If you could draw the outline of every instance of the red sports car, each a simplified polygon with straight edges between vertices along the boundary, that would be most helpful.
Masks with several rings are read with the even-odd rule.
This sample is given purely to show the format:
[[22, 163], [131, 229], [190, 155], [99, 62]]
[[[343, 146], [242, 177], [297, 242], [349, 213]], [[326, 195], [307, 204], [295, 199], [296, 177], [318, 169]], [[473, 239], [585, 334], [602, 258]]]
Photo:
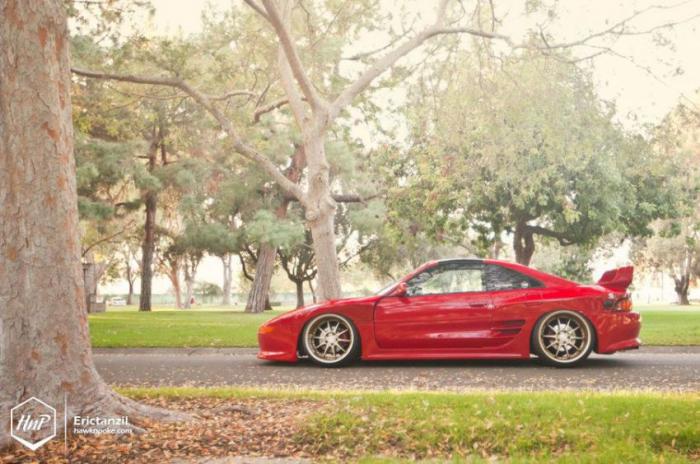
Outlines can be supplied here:
[[595, 285], [584, 285], [513, 263], [486, 259], [450, 259], [429, 262], [394, 284], [369, 297], [334, 300], [290, 311], [263, 324], [258, 333], [261, 359], [293, 362], [305, 357], [323, 366], [339, 366], [359, 358], [366, 360], [431, 359], [521, 359], [534, 354], [545, 363], [557, 366], [571, 366], [584, 360], [593, 351], [606, 354], [639, 347], [640, 315], [634, 312], [627, 289], [633, 278], [633, 266], [607, 271]]

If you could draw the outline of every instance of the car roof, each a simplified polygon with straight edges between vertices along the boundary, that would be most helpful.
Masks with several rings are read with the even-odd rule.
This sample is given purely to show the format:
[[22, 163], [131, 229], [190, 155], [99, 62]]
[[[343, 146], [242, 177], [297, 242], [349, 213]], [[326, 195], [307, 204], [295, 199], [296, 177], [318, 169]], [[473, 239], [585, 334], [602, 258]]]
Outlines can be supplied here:
[[461, 258], [449, 258], [432, 261], [431, 263], [444, 263], [457, 262], [469, 264], [491, 264], [503, 266], [527, 275], [541, 281], [548, 286], [578, 286], [578, 283], [547, 273], [538, 270], [524, 265], [508, 261], [493, 259], [472, 258], [472, 257]]
[[445, 258], [443, 259], [439, 259], [434, 262], [440, 263], [459, 262], [461, 262], [479, 264], [484, 262], [486, 261], [485, 259], [477, 258]]

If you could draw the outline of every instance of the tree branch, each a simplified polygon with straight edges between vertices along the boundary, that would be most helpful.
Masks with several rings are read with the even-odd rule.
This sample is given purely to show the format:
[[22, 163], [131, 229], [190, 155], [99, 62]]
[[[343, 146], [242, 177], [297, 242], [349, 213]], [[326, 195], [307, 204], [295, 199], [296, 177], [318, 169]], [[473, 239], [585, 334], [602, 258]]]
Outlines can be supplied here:
[[248, 272], [247, 267], [245, 260], [241, 254], [239, 253], [238, 255], [241, 266], [242, 272], [244, 276], [247, 280], [252, 281], [254, 280], [254, 277]]
[[267, 14], [263, 8], [257, 4], [255, 0], [244, 0], [246, 4], [247, 4], [255, 11], [264, 18], [269, 21], [269, 18]]
[[72, 68], [72, 73], [85, 77], [119, 81], [150, 85], [157, 85], [173, 87], [183, 91], [206, 109], [217, 121], [225, 133], [231, 138], [234, 150], [243, 156], [259, 165], [279, 185], [282, 190], [299, 200], [306, 207], [306, 199], [301, 188], [287, 179], [277, 166], [264, 155], [244, 142], [238, 135], [233, 124], [215, 105], [210, 98], [181, 79], [169, 77], [152, 77], [92, 71], [78, 68]]
[[[574, 41], [549, 44], [542, 36], [543, 46], [538, 46], [530, 43], [514, 44], [510, 37], [493, 32], [463, 27], [450, 27], [444, 26], [444, 19], [448, 0], [441, 0], [437, 10], [436, 22], [416, 35], [411, 39], [389, 52], [372, 65], [355, 81], [343, 90], [331, 105], [329, 112], [329, 121], [334, 118], [360, 93], [369, 86], [374, 79], [389, 69], [398, 60], [409, 53], [430, 38], [439, 35], [458, 33], [495, 40], [501, 40], [511, 45], [513, 49], [526, 48], [533, 48], [543, 50], [562, 49], [585, 45], [594, 39], [612, 35], [620, 36], [645, 34], [695, 19], [698, 15], [676, 22], [669, 22], [638, 31], [631, 31], [625, 29], [629, 22], [650, 11], [656, 10], [671, 9], [687, 3], [687, 1], [680, 2], [672, 5], [653, 5], [633, 13], [607, 28]], [[492, 15], [492, 30], [496, 22], [491, 3]], [[599, 54], [595, 54], [583, 59], [591, 59]]]
[[314, 111], [325, 105], [321, 98], [317, 93], [304, 69], [290, 34], [288, 30], [272, 0], [261, 0], [267, 12], [267, 20], [273, 27], [279, 39], [288, 63], [294, 76], [298, 83], [304, 95]]
[[[278, 66], [280, 74], [280, 82], [284, 90], [288, 97], [288, 101], [293, 114], [299, 128], [303, 131], [306, 125], [305, 121], [306, 117], [306, 109], [303, 103], [302, 98], [294, 82], [293, 70], [290, 67], [290, 63], [285, 52], [281, 39], [278, 48]], [[283, 12], [284, 21], [289, 23], [291, 14], [291, 6], [288, 1]]]
[[253, 119], [253, 123], [258, 123], [263, 115], [270, 112], [280, 108], [289, 102], [289, 98], [283, 98], [272, 102], [264, 106], [261, 106], [255, 109]]
[[257, 97], [257, 94], [254, 92], [246, 90], [234, 90], [222, 95], [218, 96], [208, 96], [213, 101], [217, 101], [226, 100], [233, 97], [238, 96], [242, 96]]
[[436, 13], [436, 21], [412, 38], [380, 58], [372, 65], [356, 80], [342, 91], [338, 97], [333, 101], [329, 110], [329, 120], [335, 118], [355, 97], [369, 86], [373, 80], [392, 67], [394, 63], [421, 45], [427, 40], [437, 35], [455, 33], [464, 33], [481, 37], [504, 40], [510, 43], [510, 38], [500, 34], [462, 27], [445, 27], [444, 22], [447, 0], [441, 0]]
[[576, 243], [565, 235], [565, 234], [553, 231], [540, 226], [528, 225], [527, 223], [525, 226], [525, 230], [532, 233], [556, 239], [560, 244], [562, 246], [570, 246]]
[[85, 248], [82, 253], [82, 257], [85, 257], [89, 251], [98, 245], [109, 241], [123, 234], [129, 230], [133, 226], [134, 222], [133, 220], [127, 223], [123, 228], [115, 233], [108, 236], [102, 238], [94, 242]]
[[[561, 49], [584, 45], [593, 39], [613, 35], [621, 36], [630, 35], [638, 35], [652, 32], [656, 30], [673, 26], [678, 22], [671, 22], [656, 26], [643, 31], [626, 31], [625, 28], [632, 20], [650, 11], [672, 9], [687, 3], [687, 0], [670, 5], [652, 5], [637, 11], [615, 23], [609, 27], [574, 41], [549, 44], [544, 40], [545, 46], [537, 48], [554, 49]], [[532, 45], [522, 44], [514, 48], [528, 48]], [[696, 15], [681, 22], [686, 22], [698, 16]]]
[[368, 51], [359, 53], [345, 57], [341, 57], [341, 60], [348, 61], [360, 61], [375, 55], [378, 53], [382, 52], [391, 47], [401, 40], [407, 36], [407, 32], [402, 33], [404, 34], [399, 35], [393, 39], [385, 45], [375, 49]]
[[[380, 196], [380, 194], [376, 194], [365, 197], [355, 194], [332, 194], [331, 196], [333, 200], [339, 203], [364, 203]], [[291, 196], [287, 195], [283, 198], [288, 201], [295, 201], [296, 199]]]

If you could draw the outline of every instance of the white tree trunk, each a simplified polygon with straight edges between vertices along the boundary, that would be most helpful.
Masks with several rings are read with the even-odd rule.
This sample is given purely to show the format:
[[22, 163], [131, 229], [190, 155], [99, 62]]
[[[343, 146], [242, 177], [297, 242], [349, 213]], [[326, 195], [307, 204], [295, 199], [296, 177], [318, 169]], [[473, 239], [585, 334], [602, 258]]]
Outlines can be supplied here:
[[[78, 414], [129, 415], [136, 421], [139, 416], [169, 417], [165, 411], [148, 408], [116, 395], [101, 379], [94, 368], [89, 337], [81, 266], [70, 93], [70, 72], [66, 20], [63, 2], [59, 0], [0, 0], [0, 380], [0, 417], [8, 418], [10, 408], [33, 395], [58, 408], [60, 415], [65, 393], [68, 403], [68, 417]], [[0, 448], [9, 444], [9, 421], [3, 420], [0, 426]]]
[[309, 184], [307, 196], [306, 215], [307, 222], [312, 234], [316, 263], [318, 270], [318, 298], [320, 302], [341, 297], [341, 288], [339, 267], [336, 248], [334, 224], [336, 204], [332, 197], [330, 185], [330, 169], [326, 159], [323, 134], [316, 134], [309, 137], [305, 142], [305, 149], [309, 174]]
[[223, 280], [222, 291], [223, 289], [222, 304], [224, 306], [230, 306], [231, 304], [232, 278], [233, 280], [233, 268], [232, 263], [233, 259], [231, 253], [221, 257], [223, 268]]

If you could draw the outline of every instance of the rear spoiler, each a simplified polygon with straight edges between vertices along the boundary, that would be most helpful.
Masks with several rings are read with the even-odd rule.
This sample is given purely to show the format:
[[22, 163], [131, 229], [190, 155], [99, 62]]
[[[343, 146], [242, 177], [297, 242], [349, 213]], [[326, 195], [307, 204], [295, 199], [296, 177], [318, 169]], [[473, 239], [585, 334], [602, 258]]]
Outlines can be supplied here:
[[634, 266], [627, 266], [607, 271], [606, 271], [598, 281], [597, 284], [612, 290], [619, 291], [625, 291], [631, 283], [633, 279], [633, 274]]

